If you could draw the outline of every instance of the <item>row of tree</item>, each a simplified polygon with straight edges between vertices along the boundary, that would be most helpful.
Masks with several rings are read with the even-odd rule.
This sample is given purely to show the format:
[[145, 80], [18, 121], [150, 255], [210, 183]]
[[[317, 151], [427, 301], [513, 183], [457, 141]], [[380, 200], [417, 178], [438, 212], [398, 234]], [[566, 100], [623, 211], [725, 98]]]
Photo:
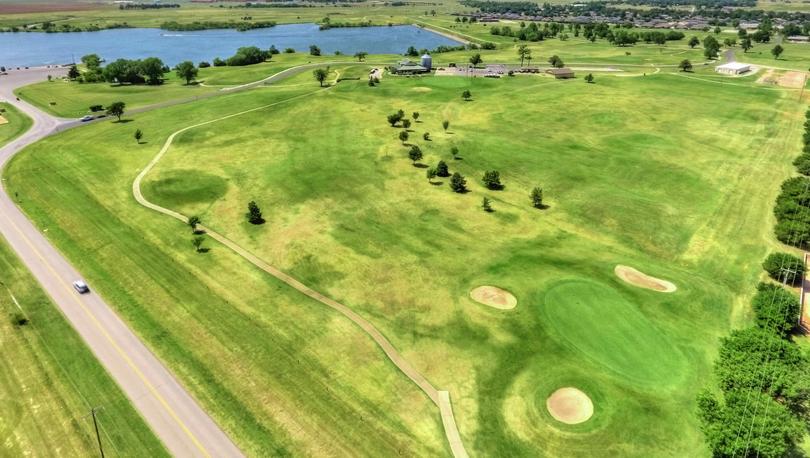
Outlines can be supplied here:
[[776, 201], [774, 211], [777, 222], [775, 228], [776, 236], [781, 242], [803, 248], [807, 247], [810, 239], [810, 180], [807, 176], [810, 171], [810, 123], [810, 110], [808, 110], [805, 117], [802, 154], [793, 162], [802, 176], [790, 178], [782, 184], [781, 191]]
[[[734, 331], [722, 340], [718, 356], [713, 371], [719, 390], [704, 390], [698, 397], [698, 412], [703, 433], [714, 457], [781, 457], [795, 455], [807, 428], [807, 411], [810, 395], [809, 360], [790, 336], [796, 327], [800, 312], [800, 304], [797, 296], [779, 284], [771, 283], [760, 283], [752, 302], [754, 326]], [[790, 266], [802, 261], [790, 255], [781, 254], [777, 257], [790, 257], [787, 261], [770, 257], [766, 261], [772, 277], [782, 281]], [[774, 262], [779, 264], [774, 272]]]

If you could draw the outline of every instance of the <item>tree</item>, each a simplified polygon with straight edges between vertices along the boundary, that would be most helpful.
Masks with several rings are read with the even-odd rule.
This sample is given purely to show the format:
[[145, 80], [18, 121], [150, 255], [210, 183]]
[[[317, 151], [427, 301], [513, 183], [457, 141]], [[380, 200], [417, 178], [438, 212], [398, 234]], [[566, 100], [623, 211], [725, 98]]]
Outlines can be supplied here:
[[778, 44], [771, 49], [771, 54], [775, 57], [773, 58], [778, 59], [780, 55], [784, 52], [784, 48], [780, 45]]
[[683, 72], [691, 72], [693, 67], [691, 63], [688, 59], [684, 59], [679, 63], [678, 68]]
[[416, 145], [412, 145], [409, 151], [408, 155], [414, 165], [416, 165], [417, 162], [423, 158], [423, 154], [420, 148]]
[[474, 66], [476, 66], [482, 63], [483, 61], [480, 54], [476, 53], [470, 57], [469, 62]]
[[68, 72], [68, 77], [70, 80], [74, 80], [80, 77], [82, 75], [81, 74], [75, 65], [71, 65]]
[[548, 60], [549, 64], [554, 67], [557, 68], [562, 68], [564, 67], [564, 63], [561, 58], [556, 55], [552, 55]]
[[499, 190], [503, 188], [503, 186], [500, 181], [499, 172], [497, 171], [485, 171], [482, 180], [487, 188], [491, 190]]
[[737, 42], [736, 39], [732, 38], [725, 38], [723, 43], [725, 44], [723, 45], [730, 48], [736, 46]]
[[264, 224], [265, 220], [260, 209], [255, 201], [250, 201], [248, 205], [248, 212], [247, 216], [248, 220], [251, 224], [257, 225]]
[[489, 198], [485, 197], [483, 197], [482, 203], [482, 207], [484, 211], [488, 212], [492, 212], [493, 210], [491, 206], [491, 202]]
[[460, 173], [456, 172], [451, 176], [450, 182], [450, 186], [453, 192], [459, 193], [463, 193], [467, 191], [466, 184], [466, 180]]
[[700, 44], [700, 39], [696, 36], [692, 36], [688, 42], [688, 44], [690, 48], [694, 48], [698, 45]]
[[586, 75], [585, 79], [584, 79], [586, 83], [594, 83], [594, 78], [592, 74], [590, 73], [587, 75]]
[[321, 51], [319, 47], [315, 45], [310, 45], [309, 47], [309, 51], [310, 55], [315, 56], [319, 56], [321, 55]]
[[400, 141], [404, 144], [408, 141], [409, 136], [408, 132], [405, 130], [401, 130], [398, 136], [398, 137]]
[[105, 81], [112, 83], [125, 84], [127, 83], [132, 84], [144, 83], [144, 79], [141, 73], [141, 67], [140, 62], [132, 60], [122, 59], [118, 59], [105, 66], [102, 71], [102, 75]]
[[543, 190], [539, 187], [535, 187], [532, 191], [530, 195], [532, 202], [533, 207], [540, 209], [544, 208], [543, 199]]
[[136, 129], [135, 133], [134, 134], [134, 138], [135, 138], [137, 143], [140, 144], [140, 140], [142, 139], [143, 135], [142, 131], [140, 129]]
[[527, 45], [519, 45], [517, 52], [518, 55], [520, 59], [520, 64], [522, 68], [524, 61], [527, 57], [531, 56], [531, 51]]
[[319, 82], [321, 88], [322, 86], [323, 88], [323, 84], [326, 79], [328, 75], [328, 70], [323, 68], [318, 68], [313, 71], [313, 75], [315, 79]]
[[414, 120], [414, 121], [418, 121], [420, 114], [419, 112], [414, 112], [413, 111], [412, 116]]
[[111, 104], [107, 107], [106, 114], [109, 116], [116, 116], [119, 122], [125, 111], [125, 102], [119, 101]]
[[204, 241], [204, 237], [200, 236], [196, 236], [192, 239], [192, 243], [195, 248], [195, 251], [199, 253], [203, 251], [201, 246]]
[[402, 120], [402, 114], [401, 116], [399, 112], [398, 113], [394, 113], [387, 116], [387, 120], [391, 127], [395, 127], [397, 123], [401, 120]]
[[189, 217], [187, 223], [191, 228], [192, 232], [196, 233], [197, 231], [197, 227], [201, 222], [201, 220], [199, 216], [194, 215], [194, 216]]
[[755, 313], [755, 322], [760, 328], [769, 330], [783, 337], [787, 336], [795, 327], [801, 312], [801, 307], [798, 297], [780, 285], [772, 283], [760, 283], [757, 287], [757, 292], [752, 301], [752, 307]]
[[363, 51], [359, 51], [354, 54], [354, 57], [358, 59], [358, 61], [362, 62], [366, 57], [368, 54], [367, 52]]
[[442, 122], [442, 126], [445, 132], [449, 128], [450, 122], [447, 120], [443, 120]]
[[165, 65], [162, 60], [156, 57], [149, 57], [140, 62], [140, 66], [141, 72], [145, 75], [147, 84], [154, 85], [162, 85]]
[[176, 75], [186, 81], [186, 85], [188, 85], [196, 78], [198, 74], [198, 70], [191, 61], [183, 61], [175, 66]]
[[405, 55], [412, 57], [418, 57], [419, 55], [418, 51], [417, 50], [414, 46], [409, 46], [406, 51]]
[[720, 48], [720, 44], [713, 35], [709, 35], [704, 38], [703, 42], [704, 50], [704, 56], [707, 58], [712, 59], [716, 58]]
[[438, 163], [436, 168], [437, 176], [442, 177], [446, 177], [450, 176], [447, 164], [442, 160], [441, 159]]
[[804, 263], [800, 257], [790, 254], [782, 252], [777, 252], [769, 254], [762, 265], [763, 269], [767, 272], [770, 277], [779, 282], [783, 282], [789, 285], [796, 285], [801, 284], [804, 274]]
[[714, 34], [718, 34], [721, 33], [721, 28], [719, 26], [715, 26], [714, 30]]
[[433, 179], [437, 176], [437, 172], [435, 168], [428, 168], [426, 171], [426, 175], [428, 182], [432, 182]]
[[465, 101], [469, 101], [471, 99], [472, 95], [470, 91], [468, 90], [464, 90], [462, 93], [462, 99], [463, 97]]
[[747, 37], [746, 37], [741, 40], [740, 45], [744, 52], [745, 53], [753, 47], [753, 45], [751, 39]]
[[430, 133], [429, 132], [425, 132], [423, 135], [423, 139], [426, 141], [431, 141], [430, 137]]
[[99, 68], [101, 64], [101, 58], [96, 54], [89, 54], [81, 57], [81, 62], [86, 66], [88, 70], [93, 70]]
[[459, 151], [458, 147], [454, 146], [450, 149], [451, 154], [456, 161], [458, 158]]
[[402, 122], [402, 127], [406, 129], [410, 128], [411, 124], [411, 121], [408, 119], [403, 119]]

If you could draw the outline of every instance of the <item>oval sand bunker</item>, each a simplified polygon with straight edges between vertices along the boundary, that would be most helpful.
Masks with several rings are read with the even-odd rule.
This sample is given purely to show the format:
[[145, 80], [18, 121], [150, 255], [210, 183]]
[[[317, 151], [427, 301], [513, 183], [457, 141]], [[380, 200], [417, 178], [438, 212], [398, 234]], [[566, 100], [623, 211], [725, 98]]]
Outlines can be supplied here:
[[585, 393], [578, 389], [571, 387], [565, 387], [557, 390], [549, 396], [546, 402], [546, 406], [549, 413], [557, 420], [563, 423], [570, 424], [576, 424], [583, 423], [592, 417], [594, 408], [592, 401]]
[[480, 286], [470, 291], [470, 297], [475, 301], [488, 306], [503, 310], [509, 310], [515, 308], [517, 304], [517, 300], [514, 295], [503, 289], [493, 286]]
[[614, 270], [616, 275], [625, 282], [638, 287], [648, 289], [659, 292], [671, 293], [677, 290], [676, 285], [668, 281], [649, 276], [629, 266], [617, 265]]

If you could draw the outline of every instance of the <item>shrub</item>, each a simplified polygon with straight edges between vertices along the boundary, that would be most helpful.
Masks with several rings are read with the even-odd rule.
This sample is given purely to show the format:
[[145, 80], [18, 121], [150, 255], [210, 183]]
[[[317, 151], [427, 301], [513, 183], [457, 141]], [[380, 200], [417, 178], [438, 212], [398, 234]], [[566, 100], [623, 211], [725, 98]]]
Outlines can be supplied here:
[[467, 191], [466, 184], [466, 180], [460, 173], [456, 172], [452, 175], [450, 182], [450, 186], [453, 192], [459, 193], [463, 193]]
[[198, 64], [199, 69], [200, 68], [207, 68], [211, 66], [211, 64], [210, 63], [206, 61], [203, 61]]

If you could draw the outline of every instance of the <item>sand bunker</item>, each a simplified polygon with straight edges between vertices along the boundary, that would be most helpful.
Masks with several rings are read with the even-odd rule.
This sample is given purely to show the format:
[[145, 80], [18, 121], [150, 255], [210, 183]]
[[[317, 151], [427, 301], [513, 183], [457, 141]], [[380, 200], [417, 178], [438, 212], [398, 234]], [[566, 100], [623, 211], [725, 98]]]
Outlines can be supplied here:
[[475, 301], [488, 306], [503, 310], [509, 310], [515, 308], [517, 304], [517, 298], [507, 291], [494, 286], [480, 286], [470, 291], [470, 297]]
[[615, 274], [621, 279], [631, 285], [660, 292], [670, 293], [676, 291], [677, 289], [676, 285], [670, 282], [647, 275], [631, 267], [621, 265], [617, 265], [614, 270]]
[[431, 89], [432, 88], [419, 86], [417, 87], [412, 88], [412, 91], [417, 92], [430, 92], [433, 90]]
[[0, 125], [7, 124], [8, 122], [8, 120], [4, 117], [1, 114], [0, 117]]
[[564, 387], [557, 390], [549, 396], [546, 402], [546, 406], [549, 413], [557, 420], [563, 423], [570, 424], [577, 424], [585, 422], [592, 417], [594, 409], [592, 401], [585, 393], [578, 389], [571, 387]]

